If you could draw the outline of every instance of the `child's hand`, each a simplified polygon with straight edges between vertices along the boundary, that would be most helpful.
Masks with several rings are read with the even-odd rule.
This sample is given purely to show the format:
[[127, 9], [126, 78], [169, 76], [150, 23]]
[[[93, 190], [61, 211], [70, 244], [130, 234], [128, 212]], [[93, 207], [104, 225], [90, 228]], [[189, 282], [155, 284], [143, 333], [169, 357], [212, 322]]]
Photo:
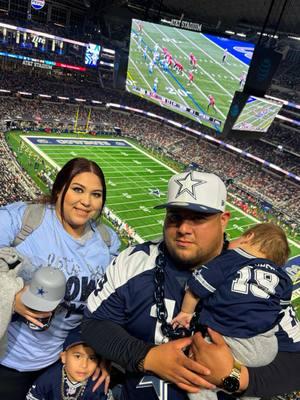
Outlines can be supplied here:
[[189, 328], [191, 319], [192, 319], [193, 315], [192, 313], [188, 313], [181, 311], [180, 312], [171, 322], [171, 323], [174, 329], [175, 328], [179, 326], [186, 328]]

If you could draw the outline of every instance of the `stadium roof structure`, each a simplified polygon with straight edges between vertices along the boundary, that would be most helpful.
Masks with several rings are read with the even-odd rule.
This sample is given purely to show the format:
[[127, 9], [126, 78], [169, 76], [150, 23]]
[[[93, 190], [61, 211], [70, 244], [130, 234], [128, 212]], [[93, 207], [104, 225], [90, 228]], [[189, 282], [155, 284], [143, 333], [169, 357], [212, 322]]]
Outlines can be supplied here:
[[[271, 30], [276, 28], [282, 9], [284, 9], [279, 28], [280, 32], [289, 34], [300, 35], [300, 25], [299, 21], [300, 9], [300, 0], [191, 0], [146, 0], [63, 0], [58, 3], [71, 7], [85, 8], [89, 12], [98, 17], [110, 15], [116, 13], [128, 18], [128, 9], [132, 14], [133, 18], [147, 19], [160, 18], [167, 16], [173, 18], [182, 18], [199, 23], [204, 23], [222, 30], [239, 28], [244, 31], [254, 29], [258, 29], [262, 27], [269, 10], [271, 4], [274, 4], [268, 23], [268, 28]], [[58, 1], [47, 0], [51, 3], [57, 3]]]
[[[184, 14], [183, 19], [192, 20], [200, 23], [202, 22], [222, 29], [243, 28], [261, 28], [268, 13], [272, 0], [199, 0], [184, 0], [186, 1], [176, 0], [151, 1], [145, 0], [140, 1], [132, 0], [128, 2], [131, 7], [135, 5], [147, 7], [150, 3], [152, 7], [158, 9], [160, 5], [162, 13], [168, 12], [179, 17]], [[269, 21], [269, 28], [275, 28], [282, 9], [286, 3], [279, 29], [282, 32], [300, 34], [300, 25], [299, 21], [300, 9], [300, 2], [297, 0], [276, 0]]]

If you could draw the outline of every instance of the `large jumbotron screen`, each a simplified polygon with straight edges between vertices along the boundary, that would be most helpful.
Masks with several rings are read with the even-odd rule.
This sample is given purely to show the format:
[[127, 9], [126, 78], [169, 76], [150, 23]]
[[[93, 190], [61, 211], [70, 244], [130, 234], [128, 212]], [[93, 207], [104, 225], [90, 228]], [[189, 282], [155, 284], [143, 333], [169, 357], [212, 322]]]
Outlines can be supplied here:
[[215, 129], [222, 131], [225, 120], [235, 91], [243, 88], [251, 60], [254, 48], [253, 44], [230, 39], [137, 20], [133, 20], [132, 24], [129, 57], [126, 85], [126, 89], [133, 93]]
[[268, 100], [262, 98], [258, 98], [253, 96], [249, 96], [246, 104], [234, 125], [233, 130], [251, 131], [260, 132], [266, 132], [272, 123], [278, 113], [282, 107], [282, 102], [281, 104]]

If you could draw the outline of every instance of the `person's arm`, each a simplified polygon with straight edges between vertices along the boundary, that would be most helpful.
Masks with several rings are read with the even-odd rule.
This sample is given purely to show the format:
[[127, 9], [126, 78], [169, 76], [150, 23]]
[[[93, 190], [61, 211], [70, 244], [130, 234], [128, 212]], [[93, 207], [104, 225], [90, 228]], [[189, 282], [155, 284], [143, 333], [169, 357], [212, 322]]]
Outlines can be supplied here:
[[[291, 392], [300, 389], [299, 369], [300, 367], [300, 352], [279, 352], [273, 362], [266, 366], [254, 368], [248, 368], [243, 366], [241, 371], [240, 390], [242, 396], [259, 397], [268, 397]], [[230, 373], [233, 366], [233, 357], [230, 349], [225, 342], [222, 336], [213, 330], [208, 329], [209, 334], [213, 343], [209, 343], [198, 333], [194, 335], [191, 350], [195, 360], [210, 368], [211, 374], [205, 378], [217, 386], [220, 386], [223, 378], [227, 377]]]
[[183, 390], [193, 393], [198, 392], [200, 386], [204, 387], [208, 389], [214, 389], [214, 385], [206, 381], [205, 376], [209, 374], [209, 370], [198, 363], [185, 356], [183, 350], [191, 344], [192, 338], [186, 338], [177, 340], [157, 346], [147, 343], [128, 334], [125, 329], [113, 322], [109, 321], [101, 321], [90, 319], [85, 319], [82, 324], [82, 337], [86, 343], [93, 347], [98, 354], [119, 364], [130, 372], [151, 372], [166, 380], [174, 383]]
[[[127, 321], [127, 301], [128, 295], [127, 291], [130, 280], [136, 273], [137, 263], [145, 262], [141, 257], [140, 252], [136, 258], [131, 248], [121, 253], [110, 265], [101, 281], [99, 281], [96, 289], [88, 298], [82, 330], [84, 340], [93, 347], [98, 354], [106, 359], [116, 362], [129, 371], [135, 372], [147, 369], [156, 374], [177, 384], [181, 382], [186, 385], [185, 390], [197, 391], [200, 385], [213, 387], [197, 374], [207, 374], [207, 369], [190, 359], [183, 353], [183, 349], [191, 343], [191, 338], [183, 339], [156, 346], [152, 343], [147, 343], [130, 335], [125, 328]], [[147, 252], [145, 256], [148, 261]]]
[[192, 318], [195, 311], [195, 309], [200, 299], [196, 296], [187, 288], [185, 292], [185, 293], [181, 307], [181, 311], [179, 313], [171, 322], [171, 323], [174, 329], [178, 326], [182, 326], [186, 328], [189, 328], [190, 322]]
[[138, 372], [138, 362], [145, 357], [147, 353], [155, 344], [149, 344], [130, 335], [127, 332], [123, 327], [109, 320], [84, 319], [82, 323], [82, 339], [95, 350], [97, 354], [104, 358], [115, 362], [123, 367], [130, 372]]
[[198, 298], [200, 297], [195, 296], [191, 290], [187, 288], [184, 296], [181, 308], [181, 311], [185, 313], [193, 314], [198, 303], [200, 299]]
[[300, 379], [299, 375], [300, 367], [300, 352], [279, 352], [273, 362], [266, 366], [255, 368], [248, 368], [249, 380], [248, 388], [240, 388], [246, 391], [242, 394], [246, 396], [267, 397], [278, 395], [285, 394], [300, 390]]

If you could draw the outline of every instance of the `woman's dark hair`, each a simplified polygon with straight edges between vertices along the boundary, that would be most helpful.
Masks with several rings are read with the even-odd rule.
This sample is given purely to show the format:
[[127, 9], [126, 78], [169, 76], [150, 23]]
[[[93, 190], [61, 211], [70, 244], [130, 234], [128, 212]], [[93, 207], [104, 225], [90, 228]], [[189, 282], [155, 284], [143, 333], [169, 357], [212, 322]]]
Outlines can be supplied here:
[[61, 192], [60, 211], [62, 220], [64, 220], [63, 206], [66, 193], [69, 187], [71, 182], [76, 175], [86, 172], [91, 172], [98, 176], [102, 185], [103, 189], [102, 197], [103, 201], [102, 207], [100, 211], [99, 218], [101, 214], [106, 200], [106, 187], [105, 178], [102, 170], [97, 163], [91, 160], [84, 158], [73, 158], [66, 163], [61, 169], [58, 173], [54, 182], [50, 195], [45, 197], [40, 201], [54, 205], [57, 203], [58, 197]]

